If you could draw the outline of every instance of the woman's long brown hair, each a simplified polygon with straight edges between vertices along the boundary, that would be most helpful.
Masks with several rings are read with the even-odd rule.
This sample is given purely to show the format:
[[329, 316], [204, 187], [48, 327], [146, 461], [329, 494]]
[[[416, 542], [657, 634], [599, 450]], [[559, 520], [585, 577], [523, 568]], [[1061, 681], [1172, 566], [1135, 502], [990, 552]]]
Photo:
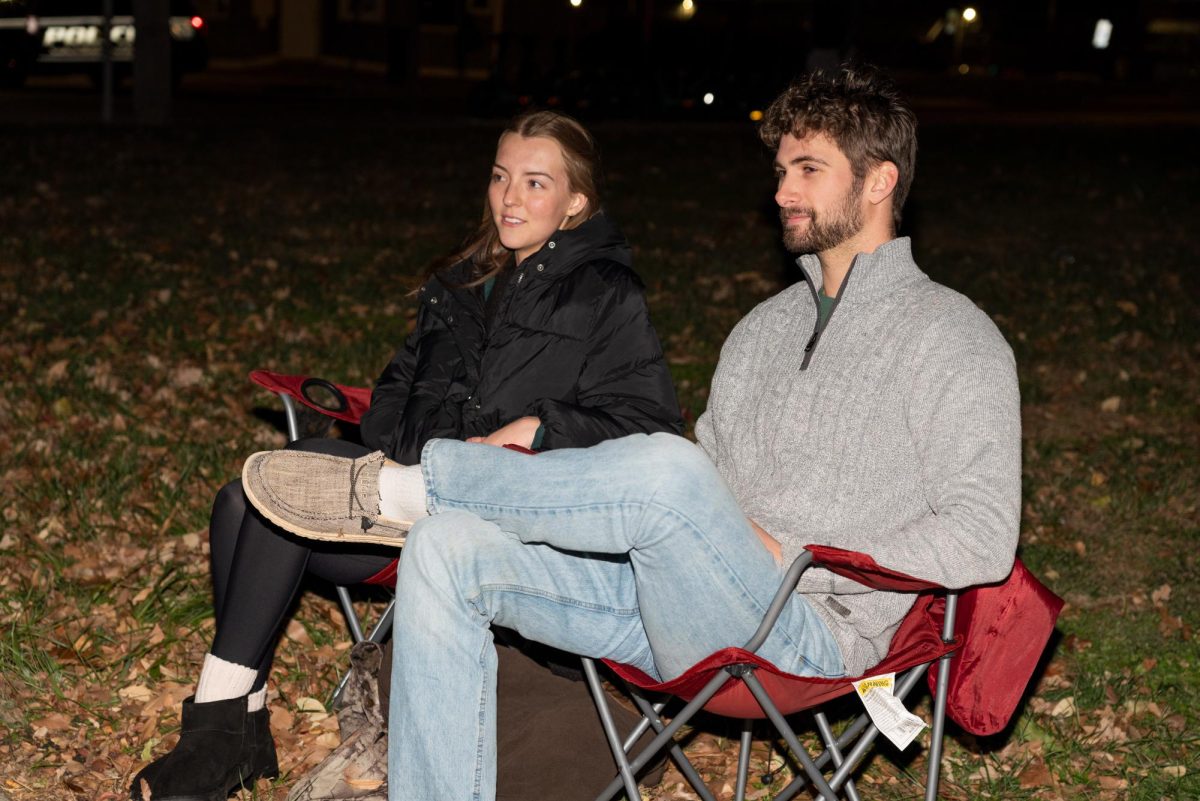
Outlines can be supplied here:
[[[600, 209], [599, 184], [599, 155], [594, 139], [582, 124], [567, 115], [551, 111], [531, 111], [512, 119], [499, 138], [513, 133], [525, 137], [543, 137], [553, 140], [560, 148], [564, 160], [569, 192], [583, 194], [587, 201], [584, 210], [570, 218], [563, 226], [564, 230], [577, 227]], [[473, 266], [471, 279], [461, 286], [468, 287], [480, 285], [503, 270], [510, 262], [510, 252], [502, 244], [485, 195], [481, 224], [459, 248], [433, 264], [429, 271], [429, 276], [462, 261], [469, 261]]]

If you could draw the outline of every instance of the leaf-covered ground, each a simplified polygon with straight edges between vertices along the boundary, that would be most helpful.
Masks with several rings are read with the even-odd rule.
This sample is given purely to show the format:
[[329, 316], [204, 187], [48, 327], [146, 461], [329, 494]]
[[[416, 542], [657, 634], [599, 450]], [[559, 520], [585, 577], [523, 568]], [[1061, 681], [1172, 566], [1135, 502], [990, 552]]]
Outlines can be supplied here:
[[[194, 126], [161, 133], [54, 128], [0, 130], [0, 366], [0, 794], [14, 799], [121, 798], [137, 766], [170, 745], [212, 629], [206, 560], [208, 504], [248, 452], [283, 444], [282, 418], [270, 397], [250, 387], [245, 373], [259, 366], [367, 385], [401, 340], [414, 316], [407, 294], [431, 258], [450, 248], [476, 219], [497, 125], [451, 121], [422, 125], [381, 114], [372, 124], [338, 125], [336, 108], [301, 123], [260, 114], [255, 125]], [[1200, 217], [1200, 172], [1191, 158], [1195, 131], [948, 127], [926, 129], [908, 221], [919, 262], [933, 277], [972, 296], [996, 321], [1017, 352], [1024, 402], [1026, 464], [1022, 556], [1068, 603], [1043, 670], [1010, 730], [982, 741], [954, 732], [946, 759], [945, 798], [1180, 799], [1200, 797], [1197, 498], [1200, 475], [1200, 311], [1193, 222]], [[598, 127], [608, 163], [610, 209], [631, 238], [690, 423], [701, 409], [724, 334], [747, 309], [795, 278], [778, 247], [767, 163], [750, 127], [612, 126]], [[285, 776], [256, 790], [259, 798], [282, 798], [293, 779], [337, 743], [336, 722], [325, 710], [336, 675], [347, 665], [347, 638], [326, 587], [305, 596], [280, 646], [270, 703]], [[920, 744], [872, 759], [861, 782], [886, 798], [914, 798], [926, 753]], [[715, 723], [690, 745], [715, 787], [732, 786], [733, 734]], [[672, 772], [650, 798], [690, 798]], [[771, 783], [756, 777], [751, 797], [765, 798], [788, 776], [786, 765]], [[766, 772], [767, 744], [758, 744], [754, 775]]]

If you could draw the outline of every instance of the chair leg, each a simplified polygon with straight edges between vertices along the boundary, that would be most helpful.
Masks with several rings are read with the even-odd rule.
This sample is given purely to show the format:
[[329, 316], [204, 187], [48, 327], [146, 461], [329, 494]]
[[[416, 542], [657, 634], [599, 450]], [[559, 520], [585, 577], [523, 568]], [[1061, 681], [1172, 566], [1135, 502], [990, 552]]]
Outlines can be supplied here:
[[734, 798], [738, 801], [744, 801], [747, 784], [752, 745], [753, 721], [748, 719], [743, 721], [740, 743], [735, 792]]
[[[839, 787], [846, 781], [853, 767], [858, 764], [880, 734], [879, 729], [872, 724], [868, 716], [864, 713], [845, 729], [835, 741], [839, 748], [845, 748], [854, 742], [850, 752], [844, 755], [844, 762], [829, 779], [830, 786]], [[903, 701], [924, 675], [927, 665], [923, 665], [912, 669], [898, 678], [894, 694]], [[776, 797], [775, 801], [788, 801], [808, 784], [808, 777], [802, 774], [796, 776]], [[832, 759], [832, 752], [828, 748], [813, 761], [817, 769], [823, 769]]]
[[[648, 717], [644, 714], [638, 723], [625, 739], [621, 746], [627, 754], [631, 751], [636, 743], [652, 726], [652, 719], [661, 721], [659, 716], [667, 705], [666, 700], [650, 705], [655, 715]], [[624, 688], [631, 697], [640, 695], [636, 690], [626, 685]]]
[[930, 739], [930, 746], [925, 801], [937, 801], [940, 776], [940, 766], [943, 748], [944, 734], [944, 714], [948, 684], [948, 673], [951, 662], [951, 654], [939, 659], [939, 666]]
[[[824, 713], [819, 711], [813, 714], [819, 733], [835, 766], [840, 768], [844, 762], [841, 750], [837, 740], [834, 736], [832, 730]], [[849, 801], [861, 801], [853, 779], [847, 778], [845, 784], [845, 794]]]
[[340, 606], [353, 639], [354, 644], [363, 641], [365, 637], [361, 627], [357, 612], [354, 607], [347, 588], [344, 586], [339, 585], [335, 587]]
[[[673, 735], [669, 753], [674, 763], [696, 792], [705, 801], [713, 798], [702, 778], [683, 752], [681, 747], [673, 741]], [[642, 695], [635, 691], [631, 691], [630, 696], [642, 713], [644, 720], [660, 734], [665, 730], [666, 726], [660, 716], [661, 711], [665, 704], [655, 707]], [[633, 747], [631, 742], [628, 747]]]
[[[716, 693], [733, 676], [721, 670], [709, 681], [699, 693], [678, 712], [668, 725], [664, 726], [656, 711], [645, 699], [638, 695], [632, 696], [640, 711], [649, 718], [658, 733], [652, 741], [629, 762], [631, 771], [636, 775], [655, 755], [670, 743], [678, 732]], [[683, 774], [693, 784], [693, 788], [704, 801], [716, 801], [677, 745], [671, 746], [671, 754], [678, 760], [677, 764]], [[597, 795], [597, 801], [606, 801], [622, 788], [623, 782], [621, 777], [617, 776]]]
[[603, 729], [618, 770], [628, 801], [640, 801], [640, 794], [637, 788], [637, 782], [618, 733], [593, 660], [584, 656], [581, 660], [587, 682], [600, 716]]
[[740, 677], [765, 713], [792, 751], [793, 755], [801, 764], [813, 785], [821, 794], [823, 801], [834, 801], [838, 796], [816, 766], [808, 752], [801, 745], [793, 730], [775, 705], [751, 669], [740, 673]]
[[396, 602], [394, 594], [385, 609], [367, 637], [371, 641], [382, 644], [383, 640], [390, 634], [395, 610], [395, 604]]
[[[940, 778], [940, 766], [944, 741], [945, 711], [950, 671], [952, 664], [954, 651], [940, 659], [935, 692], [925, 801], [936, 801], [938, 795]], [[950, 592], [946, 597], [945, 616], [943, 626], [943, 640], [950, 641], [953, 637], [958, 595]]]

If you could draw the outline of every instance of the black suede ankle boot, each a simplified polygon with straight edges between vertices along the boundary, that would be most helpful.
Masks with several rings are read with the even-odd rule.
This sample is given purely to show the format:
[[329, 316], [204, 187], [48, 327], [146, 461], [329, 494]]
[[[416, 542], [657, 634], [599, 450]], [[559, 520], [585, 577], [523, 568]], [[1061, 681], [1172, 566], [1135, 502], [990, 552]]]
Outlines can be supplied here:
[[129, 797], [135, 801], [223, 801], [235, 790], [243, 786], [250, 787], [258, 777], [272, 778], [278, 774], [274, 745], [269, 730], [269, 716], [266, 708], [252, 713], [247, 712], [245, 697], [198, 704], [191, 697], [183, 702], [181, 736], [174, 750], [145, 767], [133, 780]]
[[278, 777], [279, 773], [276, 751], [270, 728], [269, 709], [264, 708], [248, 713], [248, 735], [253, 749], [252, 770], [256, 778], [263, 778], [272, 779]]

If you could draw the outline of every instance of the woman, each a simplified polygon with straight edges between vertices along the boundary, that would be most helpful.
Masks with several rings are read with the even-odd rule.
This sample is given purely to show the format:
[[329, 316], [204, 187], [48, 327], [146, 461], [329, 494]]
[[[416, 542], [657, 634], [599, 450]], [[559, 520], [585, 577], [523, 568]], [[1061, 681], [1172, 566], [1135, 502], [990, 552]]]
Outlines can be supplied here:
[[[659, 341], [650, 323], [640, 282], [631, 269], [630, 247], [601, 210], [597, 188], [598, 157], [591, 135], [573, 119], [553, 112], [533, 112], [514, 119], [499, 139], [480, 229], [420, 288], [417, 326], [377, 382], [360, 430], [366, 448], [338, 440], [305, 440], [293, 446], [353, 457], [379, 448], [399, 463], [415, 463], [426, 440], [436, 437], [545, 449], [586, 446], [634, 432], [681, 431], [680, 415]], [[142, 769], [131, 786], [132, 799], [224, 799], [232, 787], [278, 773], [264, 700], [276, 639], [303, 577], [310, 573], [341, 585], [363, 582], [391, 567], [391, 557], [345, 547], [313, 547], [274, 528], [248, 506], [239, 481], [218, 492], [210, 528], [217, 635], [203, 665], [195, 696], [184, 702], [181, 735], [173, 751]]]

